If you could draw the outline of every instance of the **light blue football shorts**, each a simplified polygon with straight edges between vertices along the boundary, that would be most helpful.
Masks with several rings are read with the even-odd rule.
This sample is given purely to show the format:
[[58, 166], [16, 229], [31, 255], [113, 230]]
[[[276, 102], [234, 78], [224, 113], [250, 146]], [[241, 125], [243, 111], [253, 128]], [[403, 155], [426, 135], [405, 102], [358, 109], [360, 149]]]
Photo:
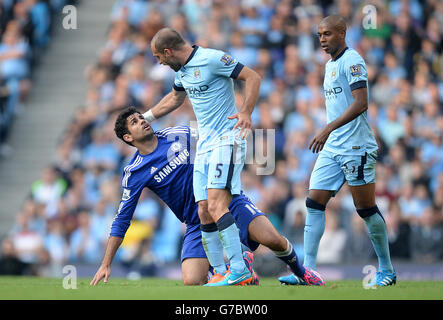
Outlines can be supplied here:
[[377, 155], [377, 151], [366, 153], [362, 156], [358, 155], [354, 156], [350, 155], [341, 155], [322, 150], [317, 159], [310, 178], [309, 189], [334, 191], [334, 196], [338, 192], [345, 182], [347, 182], [349, 186], [359, 186], [372, 183], [375, 183], [375, 171]]
[[241, 172], [243, 168], [246, 156], [246, 143], [239, 143], [241, 144], [221, 145], [216, 147], [210, 151], [201, 154], [197, 154], [194, 161], [193, 182], [194, 195], [196, 202], [203, 200], [207, 200], [207, 195], [208, 189], [229, 189], [232, 195], [238, 195], [241, 191]]

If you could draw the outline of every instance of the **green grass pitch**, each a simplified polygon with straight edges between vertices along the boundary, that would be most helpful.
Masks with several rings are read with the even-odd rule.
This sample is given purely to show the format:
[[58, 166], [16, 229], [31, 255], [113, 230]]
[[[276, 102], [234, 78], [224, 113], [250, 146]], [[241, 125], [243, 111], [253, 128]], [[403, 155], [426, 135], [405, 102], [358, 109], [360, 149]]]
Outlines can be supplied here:
[[110, 278], [107, 284], [102, 282], [94, 288], [88, 284], [92, 280], [88, 278], [77, 279], [77, 289], [63, 289], [63, 279], [53, 278], [25, 277], [0, 277], [0, 300], [152, 300], [221, 300], [225, 299], [234, 300], [378, 300], [443, 300], [443, 281], [399, 281], [396, 286], [373, 289], [363, 289], [361, 280], [327, 281], [325, 287], [315, 287], [283, 286], [274, 278], [262, 278], [259, 286], [231, 287], [208, 288], [199, 286], [185, 287], [180, 280], [173, 280], [154, 278], [143, 278], [139, 280], [129, 280], [121, 278]]

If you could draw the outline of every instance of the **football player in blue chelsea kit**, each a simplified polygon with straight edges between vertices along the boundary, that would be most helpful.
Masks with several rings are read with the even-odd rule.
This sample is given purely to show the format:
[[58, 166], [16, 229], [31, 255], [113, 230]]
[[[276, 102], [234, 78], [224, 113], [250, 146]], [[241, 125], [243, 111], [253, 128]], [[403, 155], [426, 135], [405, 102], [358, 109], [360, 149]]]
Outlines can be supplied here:
[[[207, 258], [204, 240], [200, 231], [199, 207], [195, 200], [193, 189], [193, 179], [195, 148], [198, 138], [197, 130], [184, 126], [168, 128], [154, 132], [149, 123], [138, 110], [132, 107], [121, 112], [116, 121], [115, 133], [121, 140], [137, 149], [129, 164], [125, 166], [122, 181], [122, 197], [117, 214], [112, 224], [106, 251], [102, 263], [90, 284], [97, 285], [103, 277], [107, 283], [111, 271], [110, 266], [129, 226], [142, 190], [148, 188], [164, 201], [181, 222], [186, 224], [181, 256], [183, 281], [185, 285], [202, 285], [208, 281], [208, 272], [211, 265], [216, 275], [227, 271], [222, 251], [221, 259], [212, 260]], [[279, 259], [286, 263], [295, 275], [310, 285], [325, 285], [318, 273], [302, 266], [291, 243], [276, 231], [271, 222], [241, 191], [240, 194], [234, 196], [229, 205], [229, 209], [235, 220], [236, 228], [242, 243], [253, 251], [261, 244], [270, 248]], [[244, 257], [243, 263], [253, 275], [251, 254]]]
[[[385, 221], [376, 204], [375, 197], [375, 169], [378, 146], [368, 122], [367, 115], [368, 100], [367, 83], [367, 74], [365, 62], [356, 50], [347, 47], [345, 40], [346, 32], [346, 24], [343, 18], [332, 14], [321, 21], [318, 27], [318, 35], [322, 49], [332, 57], [325, 66], [324, 89], [327, 117], [327, 125], [314, 137], [309, 146], [314, 153], [320, 152], [310, 178], [309, 192], [306, 203], [308, 213], [306, 217], [304, 237], [304, 266], [315, 269], [318, 247], [325, 228], [325, 209], [329, 199], [337, 193], [346, 181], [351, 192], [356, 210], [359, 215], [365, 222], [368, 229], [370, 238], [379, 262], [379, 269], [375, 277], [369, 286], [388, 286], [396, 283], [396, 274], [391, 263], [388, 239]], [[291, 285], [304, 284], [301, 280], [292, 274], [278, 279], [283, 283]]]

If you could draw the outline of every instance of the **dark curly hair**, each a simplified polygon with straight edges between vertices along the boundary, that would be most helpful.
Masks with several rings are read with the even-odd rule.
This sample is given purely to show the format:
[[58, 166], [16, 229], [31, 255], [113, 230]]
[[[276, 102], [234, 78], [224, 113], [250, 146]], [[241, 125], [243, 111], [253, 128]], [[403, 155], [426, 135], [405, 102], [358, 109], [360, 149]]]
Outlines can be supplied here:
[[140, 113], [141, 112], [134, 107], [128, 107], [123, 110], [118, 116], [115, 122], [114, 131], [117, 137], [127, 144], [133, 146], [132, 144], [128, 142], [123, 139], [123, 136], [130, 133], [128, 129], [127, 122], [127, 118], [133, 114], [136, 113]]

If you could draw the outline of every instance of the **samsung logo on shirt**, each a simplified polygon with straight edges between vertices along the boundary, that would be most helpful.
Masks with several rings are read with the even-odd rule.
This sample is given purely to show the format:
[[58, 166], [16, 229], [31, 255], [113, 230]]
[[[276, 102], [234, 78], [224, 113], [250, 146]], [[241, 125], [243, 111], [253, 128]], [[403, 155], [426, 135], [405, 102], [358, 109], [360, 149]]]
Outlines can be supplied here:
[[179, 155], [174, 158], [155, 175], [154, 178], [159, 183], [181, 164], [185, 164], [189, 162], [188, 161], [189, 153], [187, 149], [184, 149], [183, 151], [179, 153]]

